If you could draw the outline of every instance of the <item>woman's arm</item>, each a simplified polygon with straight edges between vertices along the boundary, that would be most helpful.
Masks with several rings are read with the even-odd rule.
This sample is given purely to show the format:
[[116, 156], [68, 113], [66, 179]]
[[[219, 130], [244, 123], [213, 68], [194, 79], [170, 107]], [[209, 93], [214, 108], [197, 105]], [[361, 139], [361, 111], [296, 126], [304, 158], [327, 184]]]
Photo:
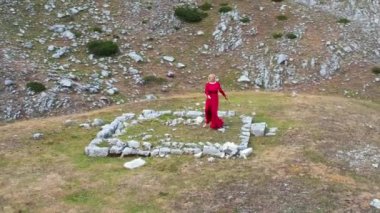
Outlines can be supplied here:
[[227, 96], [223, 90], [219, 82], [218, 81], [219, 87], [219, 92], [223, 95], [225, 99], [228, 99]]
[[208, 84], [206, 83], [204, 91], [205, 94], [207, 99], [211, 99], [211, 98], [208, 92]]

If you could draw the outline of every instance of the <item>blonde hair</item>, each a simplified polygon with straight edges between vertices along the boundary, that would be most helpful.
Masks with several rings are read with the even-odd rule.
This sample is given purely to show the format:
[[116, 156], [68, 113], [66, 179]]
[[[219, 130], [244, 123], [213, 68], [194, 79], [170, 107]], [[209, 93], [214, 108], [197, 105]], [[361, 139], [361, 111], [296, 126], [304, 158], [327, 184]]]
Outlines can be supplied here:
[[208, 80], [210, 83], [211, 81], [212, 79], [214, 83], [216, 80], [216, 75], [212, 73], [210, 75], [209, 73]]

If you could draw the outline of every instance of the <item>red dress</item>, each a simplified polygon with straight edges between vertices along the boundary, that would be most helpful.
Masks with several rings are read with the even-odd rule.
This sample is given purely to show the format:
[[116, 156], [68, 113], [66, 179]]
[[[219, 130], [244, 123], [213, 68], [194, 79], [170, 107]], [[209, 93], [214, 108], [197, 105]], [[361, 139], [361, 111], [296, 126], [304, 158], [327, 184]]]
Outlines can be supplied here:
[[[206, 99], [205, 110], [205, 121], [208, 125], [211, 121], [210, 128], [217, 129], [223, 127], [223, 120], [218, 117], [218, 106], [219, 102], [218, 93], [219, 91], [226, 99], [226, 95], [222, 89], [220, 83], [218, 82], [214, 82], [216, 83], [206, 83], [205, 88], [205, 93], [207, 97]], [[209, 95], [212, 98], [208, 98]]]

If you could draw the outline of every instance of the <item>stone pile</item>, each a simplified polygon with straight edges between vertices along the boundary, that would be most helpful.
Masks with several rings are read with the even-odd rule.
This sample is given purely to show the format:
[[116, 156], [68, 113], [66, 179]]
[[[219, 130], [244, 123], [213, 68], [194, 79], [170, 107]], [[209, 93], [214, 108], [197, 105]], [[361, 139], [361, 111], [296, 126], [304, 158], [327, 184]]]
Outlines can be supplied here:
[[[169, 115], [178, 117], [165, 123], [166, 125], [173, 126], [181, 123], [188, 124], [195, 124], [200, 125], [203, 121], [203, 112], [194, 110], [186, 111], [173, 111], [169, 110], [157, 111], [149, 109], [144, 109], [141, 114], [137, 116], [133, 113], [126, 113], [118, 117], [109, 124], [103, 125], [101, 129], [96, 136], [85, 149], [86, 155], [93, 157], [120, 156], [120, 157], [136, 155], [146, 157], [150, 156], [155, 157], [164, 157], [170, 155], [183, 155], [181, 154], [194, 155], [197, 159], [205, 155], [220, 158], [246, 158], [253, 152], [252, 148], [248, 147], [251, 133], [257, 136], [269, 135], [266, 132], [267, 125], [262, 123], [253, 123], [253, 117], [244, 115], [240, 116], [242, 123], [241, 130], [239, 136], [240, 140], [240, 144], [236, 144], [231, 142], [218, 143], [202, 142], [181, 142], [171, 141], [170, 136], [165, 140], [160, 140], [159, 146], [154, 146], [150, 143], [145, 141], [141, 142], [135, 140], [123, 141], [117, 138], [127, 131], [128, 127], [147, 120], [156, 119], [163, 115]], [[219, 111], [218, 114], [222, 117], [229, 117], [236, 116], [236, 111]], [[143, 140], [151, 138], [153, 135], [144, 135]]]

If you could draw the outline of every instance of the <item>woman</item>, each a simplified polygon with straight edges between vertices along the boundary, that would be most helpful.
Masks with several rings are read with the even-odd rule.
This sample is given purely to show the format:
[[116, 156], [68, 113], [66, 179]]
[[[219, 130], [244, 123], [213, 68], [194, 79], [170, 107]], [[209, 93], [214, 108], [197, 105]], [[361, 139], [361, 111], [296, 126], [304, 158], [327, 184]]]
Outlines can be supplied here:
[[226, 100], [228, 100], [227, 96], [226, 95], [222, 89], [220, 83], [216, 81], [216, 75], [214, 74], [210, 74], [208, 78], [208, 81], [205, 86], [206, 103], [205, 104], [205, 124], [202, 126], [205, 127], [209, 124], [210, 124], [210, 128], [214, 129], [218, 129], [223, 127], [223, 120], [218, 117], [218, 106], [219, 102], [218, 93], [219, 92], [223, 95]]

